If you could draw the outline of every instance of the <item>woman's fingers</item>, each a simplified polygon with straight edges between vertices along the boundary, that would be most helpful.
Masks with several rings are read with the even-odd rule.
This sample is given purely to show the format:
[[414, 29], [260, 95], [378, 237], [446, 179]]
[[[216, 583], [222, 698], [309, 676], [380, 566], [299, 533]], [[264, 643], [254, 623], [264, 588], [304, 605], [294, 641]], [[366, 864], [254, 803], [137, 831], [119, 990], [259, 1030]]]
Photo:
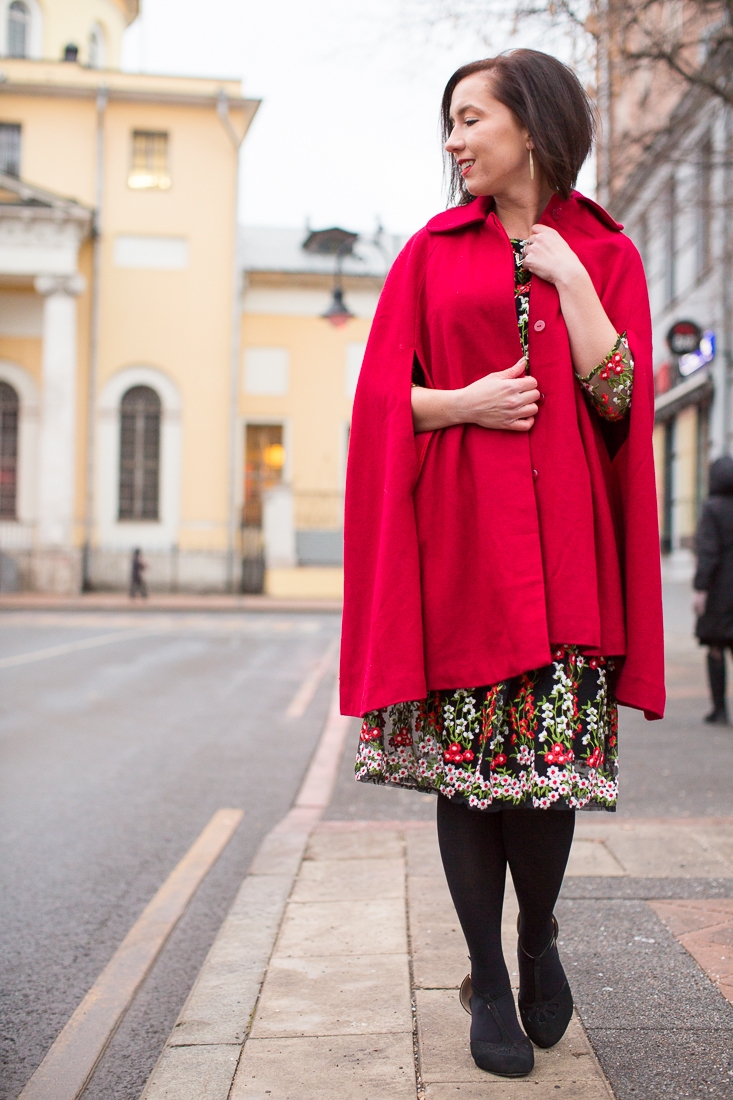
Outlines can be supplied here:
[[513, 396], [513, 403], [518, 406], [523, 405], [527, 405], [538, 404], [541, 395], [538, 389], [534, 388], [527, 391], [520, 391]]
[[524, 371], [526, 368], [526, 361], [523, 355], [516, 363], [502, 371], [494, 372], [494, 377], [500, 376], [503, 377], [517, 377], [517, 375], [523, 375]]

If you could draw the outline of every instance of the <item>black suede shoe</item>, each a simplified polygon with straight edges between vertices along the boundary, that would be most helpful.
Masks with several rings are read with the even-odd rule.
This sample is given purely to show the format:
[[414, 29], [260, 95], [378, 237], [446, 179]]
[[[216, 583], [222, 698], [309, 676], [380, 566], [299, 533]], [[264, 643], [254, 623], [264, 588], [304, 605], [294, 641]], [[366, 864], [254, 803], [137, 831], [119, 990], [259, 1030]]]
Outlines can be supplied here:
[[471, 1038], [470, 1049], [475, 1063], [480, 1069], [502, 1077], [515, 1078], [527, 1076], [534, 1067], [534, 1054], [531, 1042], [526, 1036], [514, 1037], [500, 1010], [500, 1003], [510, 997], [514, 1029], [520, 1030], [515, 1014], [511, 989], [492, 999], [472, 990], [469, 974], [462, 984], [459, 996], [462, 1005], [471, 1015], [475, 1023], [480, 1023], [481, 1017], [488, 1014], [494, 1030], [502, 1039], [498, 1042]]
[[[542, 962], [553, 952], [557, 957], [557, 938], [559, 930], [556, 920], [553, 915], [553, 935], [547, 946], [539, 956], [530, 956], [518, 942], [518, 955], [520, 968], [524, 959], [532, 959], [534, 964], [534, 998], [532, 1002], [518, 1000], [521, 1019], [528, 1037], [539, 1047], [545, 1049], [552, 1047], [562, 1038], [572, 1017], [573, 1009], [573, 998], [566, 978], [557, 993], [549, 998], [544, 997], [542, 974]], [[564, 975], [558, 959], [556, 959], [558, 965]], [[517, 923], [519, 931], [519, 917]]]

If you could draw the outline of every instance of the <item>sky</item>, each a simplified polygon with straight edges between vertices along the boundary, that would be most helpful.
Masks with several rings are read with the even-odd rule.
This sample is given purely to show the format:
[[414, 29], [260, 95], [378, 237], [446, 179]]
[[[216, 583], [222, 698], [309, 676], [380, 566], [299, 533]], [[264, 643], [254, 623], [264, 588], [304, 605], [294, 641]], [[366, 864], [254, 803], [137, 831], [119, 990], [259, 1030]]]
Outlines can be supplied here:
[[[126, 70], [242, 79], [244, 95], [263, 100], [241, 150], [240, 220], [242, 224], [323, 228], [333, 225], [368, 234], [380, 222], [389, 233], [411, 234], [445, 206], [438, 121], [441, 92], [451, 73], [462, 63], [505, 49], [510, 42], [500, 30], [487, 46], [478, 33], [442, 24], [431, 33], [420, 17], [427, 0], [323, 0], [198, 0], [142, 0], [142, 14], [125, 33], [122, 64]], [[585, 170], [580, 189], [592, 192], [592, 171]]]

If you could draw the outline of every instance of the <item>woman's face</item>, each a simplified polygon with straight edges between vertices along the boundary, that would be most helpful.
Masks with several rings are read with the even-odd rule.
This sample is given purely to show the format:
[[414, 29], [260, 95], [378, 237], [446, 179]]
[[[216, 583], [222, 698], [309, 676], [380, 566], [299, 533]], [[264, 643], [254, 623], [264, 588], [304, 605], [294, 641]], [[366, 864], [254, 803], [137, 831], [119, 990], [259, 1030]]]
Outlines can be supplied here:
[[450, 114], [453, 127], [445, 148], [454, 157], [460, 168], [468, 190], [473, 195], [499, 195], [521, 183], [529, 183], [529, 132], [519, 126], [512, 112], [491, 94], [490, 76], [482, 71], [466, 77], [456, 87], [452, 96]]

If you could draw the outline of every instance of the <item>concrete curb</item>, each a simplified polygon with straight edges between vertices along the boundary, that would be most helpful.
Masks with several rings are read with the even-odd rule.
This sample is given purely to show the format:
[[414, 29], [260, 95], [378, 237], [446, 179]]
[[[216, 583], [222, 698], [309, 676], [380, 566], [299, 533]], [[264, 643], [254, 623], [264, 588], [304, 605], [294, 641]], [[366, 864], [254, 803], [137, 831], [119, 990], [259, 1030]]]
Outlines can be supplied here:
[[141, 1100], [226, 1100], [247, 1038], [268, 965], [284, 915], [311, 834], [328, 804], [337, 776], [339, 761], [351, 719], [340, 714], [337, 682], [325, 727], [292, 809], [264, 839], [211, 948], [173, 1030], [141, 1096]]

